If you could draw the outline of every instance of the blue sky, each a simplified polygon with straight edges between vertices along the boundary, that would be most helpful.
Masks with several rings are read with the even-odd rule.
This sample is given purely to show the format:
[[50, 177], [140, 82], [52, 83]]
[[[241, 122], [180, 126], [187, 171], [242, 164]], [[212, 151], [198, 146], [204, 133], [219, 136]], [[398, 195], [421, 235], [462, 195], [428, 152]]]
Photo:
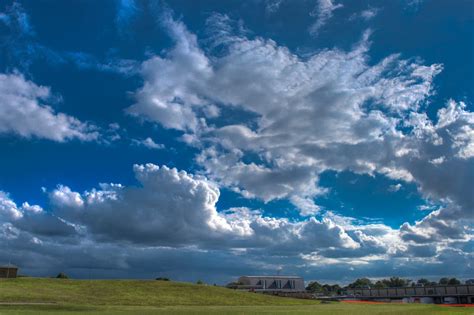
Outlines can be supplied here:
[[474, 154], [473, 73], [473, 4], [467, 0], [448, 5], [435, 0], [401, 1], [270, 0], [236, 1], [110, 1], [6, 1], [0, 4], [0, 210], [0, 259], [17, 263], [27, 274], [44, 275], [62, 270], [76, 277], [152, 277], [160, 275], [186, 280], [202, 279], [223, 283], [243, 274], [274, 273], [278, 268], [312, 279], [343, 282], [357, 277], [420, 276], [435, 278], [442, 276], [473, 277], [472, 240]]

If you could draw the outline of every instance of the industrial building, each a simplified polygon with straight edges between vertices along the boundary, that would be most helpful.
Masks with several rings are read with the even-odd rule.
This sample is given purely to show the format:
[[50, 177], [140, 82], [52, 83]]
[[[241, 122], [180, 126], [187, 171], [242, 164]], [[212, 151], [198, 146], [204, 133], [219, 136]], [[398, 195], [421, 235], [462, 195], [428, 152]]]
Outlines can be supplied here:
[[303, 278], [296, 276], [240, 276], [237, 283], [232, 284], [228, 286], [230, 288], [242, 290], [254, 291], [259, 292], [305, 292], [305, 287]]
[[18, 267], [13, 265], [0, 265], [0, 278], [16, 278], [17, 276], [18, 271]]
[[474, 287], [473, 283], [468, 285], [440, 285], [432, 286], [412, 287], [390, 288], [372, 289], [368, 288], [364, 289], [348, 289], [345, 293], [347, 297], [364, 300], [372, 300], [376, 301], [391, 300], [389, 301], [399, 300], [403, 302], [426, 303], [474, 303]]

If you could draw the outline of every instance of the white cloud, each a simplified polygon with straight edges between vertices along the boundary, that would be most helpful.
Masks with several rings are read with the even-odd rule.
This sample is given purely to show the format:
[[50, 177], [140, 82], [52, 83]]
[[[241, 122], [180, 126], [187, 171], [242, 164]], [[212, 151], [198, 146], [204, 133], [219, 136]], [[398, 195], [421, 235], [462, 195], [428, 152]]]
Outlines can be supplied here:
[[[176, 47], [167, 53], [166, 58], [156, 56], [142, 64], [142, 74], [146, 79], [146, 83], [136, 94], [137, 102], [126, 111], [132, 115], [141, 116], [147, 119], [160, 122], [166, 128], [195, 131], [202, 123], [196, 117], [194, 110], [205, 108], [206, 103], [198, 94], [193, 91], [201, 81], [211, 74], [211, 70], [208, 60], [203, 53], [197, 46], [196, 36], [188, 32], [183, 24], [166, 17], [163, 23], [176, 41]], [[157, 73], [155, 69], [161, 69]]]
[[76, 192], [71, 191], [70, 187], [59, 185], [54, 191], [50, 193], [50, 199], [53, 205], [60, 207], [66, 207], [79, 208], [84, 205], [84, 201], [80, 194]]
[[373, 18], [377, 15], [378, 11], [379, 10], [374, 8], [370, 8], [365, 10], [364, 9], [361, 13], [360, 11], [360, 17], [364, 19], [365, 20], [369, 20]]
[[395, 192], [399, 191], [402, 187], [403, 186], [399, 183], [395, 185], [390, 185], [388, 190], [391, 192]]
[[452, 242], [454, 240], [469, 241], [473, 236], [472, 224], [474, 221], [472, 214], [466, 216], [461, 208], [455, 205], [448, 205], [444, 208], [433, 211], [424, 218], [413, 225], [405, 222], [400, 228], [400, 236], [404, 241], [421, 244], [435, 243], [440, 244]]
[[474, 113], [466, 110], [467, 105], [463, 102], [458, 103], [453, 100], [449, 100], [446, 107], [442, 108], [438, 111], [438, 121], [436, 125], [437, 130], [444, 129], [447, 131], [452, 140], [452, 147], [458, 151], [456, 156], [462, 159], [468, 159], [474, 157]]
[[[126, 112], [185, 133], [182, 140], [202, 151], [196, 159], [206, 177], [151, 164], [134, 166], [138, 185], [99, 184], [99, 188], [80, 193], [61, 185], [49, 193], [50, 209], [24, 202], [20, 207], [5, 193], [0, 193], [0, 240], [9, 239], [18, 249], [17, 259], [27, 265], [110, 268], [129, 270], [141, 259], [154, 271], [158, 261], [166, 261], [168, 267], [183, 264], [190, 260], [193, 268], [227, 268], [209, 264], [209, 257], [221, 257], [235, 265], [245, 262], [247, 270], [271, 270], [275, 265], [300, 266], [317, 265], [317, 271], [347, 274], [348, 265], [358, 272], [395, 272], [399, 266], [410, 268], [405, 261], [421, 258], [419, 270], [428, 270], [447, 263], [449, 254], [459, 259], [453, 266], [467, 265], [472, 237], [472, 171], [473, 116], [464, 103], [450, 101], [438, 113], [437, 121], [432, 121], [421, 107], [432, 93], [432, 83], [442, 65], [423, 65], [419, 59], [404, 60], [398, 55], [391, 55], [375, 63], [369, 58], [369, 33], [348, 51], [326, 49], [304, 58], [268, 39], [233, 34], [232, 23], [227, 16], [219, 15], [214, 19], [216, 30], [210, 46], [224, 48], [217, 57], [200, 48], [196, 36], [188, 31], [183, 23], [166, 16], [163, 22], [175, 42], [175, 46], [160, 56], [154, 56], [142, 64], [143, 86], [135, 93], [135, 103]], [[313, 198], [325, 192], [318, 184], [319, 175], [326, 170], [348, 170], [361, 174], [381, 173], [393, 179], [416, 183], [424, 197], [442, 202], [443, 206], [414, 224], [404, 223], [399, 230], [383, 225], [362, 225], [351, 218], [339, 217], [329, 212], [321, 213]], [[0, 131], [61, 141], [70, 139], [93, 140], [98, 136], [91, 126], [43, 105], [51, 95], [49, 88], [39, 86], [18, 74], [1, 75], [0, 96]], [[287, 199], [297, 206], [304, 217], [297, 221], [266, 216], [262, 211], [245, 208], [216, 209], [220, 193], [218, 186], [230, 188], [248, 198], [258, 198], [266, 202], [276, 199]], [[316, 33], [342, 5], [331, 1], [320, 1], [322, 25], [316, 28]], [[229, 123], [218, 118], [229, 109], [238, 112]], [[161, 145], [147, 138], [136, 142], [153, 148]], [[0, 241], [0, 258], [5, 251], [5, 242]], [[17, 122], [26, 122], [13, 124], [9, 117], [13, 113]], [[119, 129], [119, 125], [110, 125], [111, 132]], [[391, 187], [397, 191], [401, 183]]]
[[93, 189], [80, 194], [62, 185], [49, 194], [53, 208], [49, 211], [43, 211], [41, 207], [25, 203], [20, 208], [3, 192], [1, 196], [0, 223], [12, 224], [12, 228], [27, 232], [40, 241], [48, 241], [48, 237], [56, 235], [85, 238], [101, 243], [132, 243], [138, 246], [168, 246], [172, 247], [195, 246], [204, 250], [215, 248], [222, 250], [245, 249], [248, 253], [264, 248], [267, 254], [296, 257], [302, 254], [330, 258], [340, 258], [361, 257], [375, 255], [384, 260], [392, 254], [400, 255], [404, 251], [403, 242], [423, 243], [461, 241], [469, 240], [466, 227], [456, 225], [449, 217], [459, 215], [459, 208], [453, 207], [435, 211], [413, 226], [407, 223], [402, 226], [399, 232], [384, 225], [358, 225], [347, 219], [329, 213], [320, 220], [310, 217], [302, 221], [294, 222], [284, 218], [265, 217], [261, 211], [244, 208], [233, 208], [219, 212], [216, 207], [220, 193], [216, 185], [205, 178], [174, 169], [147, 164], [133, 166], [139, 185], [126, 187], [119, 184], [100, 184], [100, 190]]
[[132, 139], [132, 143], [139, 146], [143, 146], [150, 149], [162, 149], [166, 147], [162, 144], [156, 143], [152, 138], [148, 137], [142, 140]]
[[[318, 207], [310, 200], [324, 191], [317, 187], [318, 175], [328, 169], [370, 174], [378, 172], [393, 179], [416, 182], [426, 197], [450, 198], [456, 202], [468, 201], [459, 185], [441, 190], [426, 179], [433, 177], [447, 178], [460, 173], [444, 171], [454, 165], [444, 163], [434, 168], [430, 161], [443, 155], [449, 162], [454, 155], [457, 169], [468, 169], [471, 148], [471, 115], [461, 103], [449, 102], [447, 108], [440, 111], [437, 124], [430, 120], [421, 106], [432, 93], [432, 82], [443, 66], [437, 64], [425, 66], [416, 60], [402, 60], [399, 55], [391, 55], [374, 64], [369, 65], [367, 52], [369, 48], [368, 33], [348, 52], [336, 49], [324, 50], [304, 59], [271, 40], [260, 38], [248, 39], [242, 35], [232, 34], [231, 22], [227, 18], [212, 26], [224, 29], [218, 40], [223, 49], [218, 56], [208, 56], [199, 46], [196, 36], [190, 33], [182, 23], [175, 21], [168, 15], [164, 23], [177, 45], [162, 57], [156, 56], [143, 63], [144, 86], [136, 92], [137, 103], [128, 109], [130, 113], [161, 124], [166, 127], [185, 131], [184, 141], [202, 150], [197, 159], [209, 178], [250, 198], [259, 198], [265, 201], [283, 198], [288, 199], [301, 208], [302, 213], [314, 213]], [[206, 110], [211, 106], [221, 109], [228, 107], [250, 118], [240, 121], [238, 114], [232, 124], [215, 126], [209, 125]], [[193, 65], [184, 69], [185, 64]]]
[[279, 9], [284, 0], [265, 0], [265, 9], [267, 13], [271, 14], [277, 12]]
[[431, 159], [430, 162], [431, 163], [435, 165], [441, 164], [445, 161], [445, 157], [443, 156], [433, 159]]
[[13, 220], [21, 218], [23, 215], [20, 209], [18, 209], [17, 205], [13, 202], [5, 192], [1, 191], [0, 192], [0, 219], [3, 217]]
[[[464, 246], [469, 240], [468, 229], [447, 222], [447, 212], [436, 211], [415, 225], [404, 224], [399, 231], [381, 224], [357, 225], [347, 218], [327, 214], [320, 221], [313, 217], [297, 222], [288, 219], [264, 216], [261, 211], [244, 208], [233, 208], [219, 212], [216, 207], [220, 193], [216, 185], [204, 177], [150, 164], [133, 166], [139, 185], [127, 187], [119, 184], [99, 184], [100, 188], [78, 193], [64, 186], [60, 186], [50, 194], [52, 208], [47, 211], [38, 206], [25, 203], [20, 207], [5, 193], [0, 194], [0, 238], [16, 248], [13, 259], [25, 269], [41, 275], [51, 267], [77, 271], [83, 268], [102, 276], [108, 272], [117, 278], [117, 273], [131, 271], [137, 263], [149, 272], [156, 272], [156, 262], [165, 259], [168, 272], [179, 265], [181, 280], [189, 280], [190, 275], [201, 272], [206, 275], [217, 259], [229, 259], [244, 267], [238, 271], [229, 266], [223, 266], [219, 281], [228, 281], [229, 273], [246, 273], [250, 271], [272, 272], [279, 264], [286, 270], [299, 266], [296, 272], [313, 272], [322, 268], [340, 275], [349, 275], [342, 271], [350, 266], [371, 275], [370, 268], [377, 268], [381, 271], [392, 272], [392, 267], [382, 265], [395, 260], [399, 266], [406, 266], [406, 258], [415, 259], [429, 257], [430, 261], [419, 261], [423, 264], [438, 264], [445, 261], [446, 247], [457, 248]], [[4, 241], [0, 243], [0, 257], [6, 250]], [[469, 259], [460, 248], [456, 255]], [[189, 266], [182, 265], [188, 258], [192, 260]]]
[[67, 187], [61, 186], [49, 194], [53, 205], [55, 214], [76, 225], [84, 226], [96, 239], [109, 242], [126, 241], [139, 244], [177, 246], [198, 245], [204, 248], [213, 247], [236, 247], [251, 248], [264, 246], [270, 249], [287, 251], [312, 251], [316, 248], [332, 246], [347, 248], [357, 248], [358, 244], [339, 226], [328, 218], [319, 221], [313, 218], [300, 222], [291, 222], [286, 219], [277, 219], [263, 216], [260, 211], [251, 211], [245, 208], [231, 209], [224, 212], [218, 212], [216, 206], [220, 193], [216, 185], [202, 177], [189, 174], [183, 171], [148, 164], [134, 166], [135, 176], [140, 183], [140, 187], [124, 187], [120, 185], [102, 184], [100, 190], [91, 190], [80, 194]]
[[334, 11], [343, 7], [342, 3], [336, 3], [332, 0], [317, 0], [317, 4], [313, 11], [309, 14], [316, 17], [316, 22], [310, 26], [309, 30], [310, 34], [314, 36], [317, 35], [320, 30], [332, 17]]
[[75, 138], [84, 141], [90, 141], [98, 138], [98, 133], [93, 126], [82, 122], [71, 116], [61, 113], [57, 113], [49, 106], [43, 103], [51, 97], [51, 93], [49, 87], [39, 86], [32, 82], [25, 79], [22, 74], [15, 73], [11, 74], [0, 74], [0, 133], [14, 134], [27, 138], [36, 137], [61, 142]]

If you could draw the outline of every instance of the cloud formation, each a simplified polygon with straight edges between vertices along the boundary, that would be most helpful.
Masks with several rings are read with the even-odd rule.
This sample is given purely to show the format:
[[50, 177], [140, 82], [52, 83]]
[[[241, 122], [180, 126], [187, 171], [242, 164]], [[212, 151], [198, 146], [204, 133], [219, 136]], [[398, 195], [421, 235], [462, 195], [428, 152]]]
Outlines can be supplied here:
[[[441, 64], [426, 64], [423, 60], [394, 54], [377, 59], [370, 58], [370, 30], [349, 48], [326, 48], [302, 56], [270, 39], [256, 36], [225, 14], [211, 14], [206, 23], [205, 38], [200, 38], [166, 10], [160, 21], [173, 41], [173, 46], [154, 55], [149, 51], [144, 62], [118, 59], [101, 63], [92, 55], [74, 52], [55, 52], [33, 40], [34, 32], [22, 7], [14, 6], [0, 16], [0, 22], [15, 31], [3, 47], [16, 47], [23, 62], [47, 56], [48, 62], [72, 63], [80, 68], [140, 75], [143, 83], [133, 94], [134, 100], [126, 113], [173, 131], [163, 136], [177, 137], [195, 152], [192, 173], [154, 164], [134, 165], [135, 184], [101, 184], [82, 193], [62, 184], [47, 192], [48, 201], [42, 207], [29, 202], [17, 203], [6, 192], [0, 192], [0, 257], [7, 257], [11, 246], [15, 247], [14, 260], [29, 270], [72, 270], [83, 276], [86, 270], [102, 277], [123, 275], [148, 277], [157, 270], [180, 277], [184, 272], [205, 277], [209, 269], [221, 281], [249, 271], [271, 273], [283, 265], [286, 272], [319, 277], [329, 274], [358, 276], [429, 275], [445, 273], [447, 264], [461, 276], [472, 275], [473, 214], [474, 116], [464, 101], [449, 100], [444, 104], [432, 104], [434, 80], [443, 69]], [[413, 183], [427, 203], [419, 208], [427, 210], [425, 218], [396, 227], [368, 223], [362, 218], [342, 217], [315, 203], [315, 198], [328, 192], [319, 183], [320, 174], [329, 171], [374, 175], [378, 173], [397, 181], [387, 189], [393, 194], [402, 194]], [[0, 133], [62, 142], [74, 139], [89, 141], [98, 139], [97, 127], [51, 108], [54, 98], [49, 87], [42, 87], [15, 72], [0, 75]], [[229, 189], [248, 199], [258, 199], [266, 203], [276, 200], [290, 201], [300, 213], [291, 218], [271, 216], [266, 210], [249, 207], [219, 208], [221, 188]], [[333, 1], [319, 1], [313, 13], [317, 21], [310, 28], [316, 36], [342, 5]], [[123, 28], [140, 12], [135, 1], [116, 1], [116, 24]], [[132, 144], [160, 150], [164, 146], [142, 133]], [[111, 124], [106, 136], [115, 141], [127, 133], [117, 124]], [[276, 12], [283, 1], [265, 1], [267, 13]], [[353, 17], [370, 19], [378, 12], [370, 8]]]
[[334, 11], [343, 7], [343, 5], [332, 0], [317, 0], [317, 4], [313, 11], [310, 14], [311, 16], [316, 17], [316, 22], [309, 27], [309, 33], [314, 36], [316, 36], [322, 27], [333, 17]]
[[134, 145], [141, 146], [145, 147], [149, 149], [164, 149], [165, 147], [163, 144], [157, 143], [151, 138], [149, 137], [146, 138], [142, 140], [132, 139], [132, 142]]
[[[446, 108], [439, 110], [439, 124], [431, 122], [421, 107], [431, 95], [433, 78], [443, 69], [440, 64], [424, 65], [414, 60], [402, 60], [398, 54], [391, 55], [370, 66], [368, 54], [370, 45], [368, 32], [347, 52], [336, 49], [324, 50], [304, 59], [271, 41], [262, 38], [248, 39], [241, 35], [231, 34], [226, 19], [220, 19], [213, 27], [225, 30], [218, 39], [225, 54], [210, 57], [199, 46], [196, 36], [188, 31], [184, 25], [167, 15], [163, 22], [176, 44], [165, 56], [155, 56], [141, 64], [145, 84], [136, 94], [136, 103], [128, 109], [129, 113], [185, 133], [183, 141], [202, 149], [197, 159], [209, 177], [247, 197], [259, 198], [265, 201], [284, 198], [290, 199], [305, 214], [315, 213], [319, 208], [311, 202], [313, 198], [324, 191], [317, 187], [318, 174], [329, 169], [338, 171], [349, 170], [358, 173], [381, 173], [393, 179], [417, 182], [422, 192], [431, 184], [423, 182], [430, 176], [413, 176], [420, 171], [420, 164], [444, 177], [432, 164], [423, 162], [435, 159], [433, 148], [445, 141], [443, 156], [452, 156], [455, 164], [462, 168], [469, 167], [470, 145], [471, 113], [465, 111], [463, 104], [450, 101]], [[219, 122], [219, 113], [228, 109], [237, 110], [246, 121], [239, 121], [238, 115], [230, 125]], [[217, 107], [216, 115], [209, 117], [205, 109]], [[452, 129], [447, 133], [437, 132], [444, 128]], [[457, 193], [453, 189], [450, 199]]]
[[[147, 164], [133, 166], [138, 183], [134, 186], [125, 186], [118, 184], [100, 184], [98, 189], [91, 189], [82, 193], [75, 192], [68, 187], [60, 185], [49, 193], [50, 202], [47, 210], [26, 202], [19, 206], [4, 192], [0, 192], [0, 253], [6, 253], [8, 244], [16, 247], [14, 260], [28, 270], [56, 268], [65, 268], [80, 273], [81, 268], [90, 269], [103, 275], [109, 272], [116, 276], [117, 272], [125, 274], [137, 263], [148, 271], [140, 276], [149, 276], [149, 272], [158, 272], [152, 261], [166, 259], [168, 266], [174, 266], [188, 256], [198, 260], [191, 265], [205, 274], [207, 269], [212, 267], [208, 255], [241, 261], [243, 266], [241, 271], [225, 268], [219, 276], [221, 281], [231, 276], [227, 272], [242, 272], [250, 270], [271, 270], [282, 264], [290, 268], [311, 270], [331, 267], [334, 271], [343, 266], [365, 270], [366, 266], [376, 266], [392, 259], [402, 265], [407, 257], [428, 259], [427, 267], [440, 263], [448, 249], [459, 248], [458, 254], [469, 259], [461, 249], [473, 237], [460, 227], [439, 226], [437, 231], [430, 232], [433, 226], [422, 222], [413, 227], [406, 223], [399, 231], [381, 224], [358, 225], [348, 219], [329, 214], [319, 220], [313, 217], [300, 221], [264, 216], [261, 211], [244, 208], [233, 208], [222, 211], [216, 208], [220, 193], [215, 183], [203, 177], [163, 166]], [[438, 212], [426, 217], [426, 221], [446, 212]], [[34, 266], [27, 262], [34, 257], [36, 262]], [[301, 267], [291, 267], [296, 260]], [[260, 263], [254, 257], [263, 257]], [[201, 258], [207, 261], [200, 266]], [[469, 272], [469, 268], [461, 272]]]
[[63, 113], [56, 113], [51, 106], [44, 104], [51, 96], [50, 88], [37, 85], [33, 82], [25, 79], [24, 76], [18, 73], [8, 74], [0, 74], [0, 133], [14, 134], [26, 138], [36, 137], [61, 142], [73, 139], [78, 139], [82, 141], [90, 141], [98, 138], [98, 134], [94, 126], [80, 121], [73, 117]]

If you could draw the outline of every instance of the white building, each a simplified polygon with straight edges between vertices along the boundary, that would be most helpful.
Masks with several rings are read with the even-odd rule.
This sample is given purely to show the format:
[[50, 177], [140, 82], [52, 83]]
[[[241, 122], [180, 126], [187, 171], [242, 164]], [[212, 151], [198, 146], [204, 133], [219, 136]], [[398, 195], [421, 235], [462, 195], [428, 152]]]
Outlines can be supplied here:
[[239, 289], [255, 291], [282, 292], [301, 292], [305, 291], [305, 287], [303, 278], [296, 276], [241, 276], [238, 280], [238, 284], [234, 285], [234, 289]]

